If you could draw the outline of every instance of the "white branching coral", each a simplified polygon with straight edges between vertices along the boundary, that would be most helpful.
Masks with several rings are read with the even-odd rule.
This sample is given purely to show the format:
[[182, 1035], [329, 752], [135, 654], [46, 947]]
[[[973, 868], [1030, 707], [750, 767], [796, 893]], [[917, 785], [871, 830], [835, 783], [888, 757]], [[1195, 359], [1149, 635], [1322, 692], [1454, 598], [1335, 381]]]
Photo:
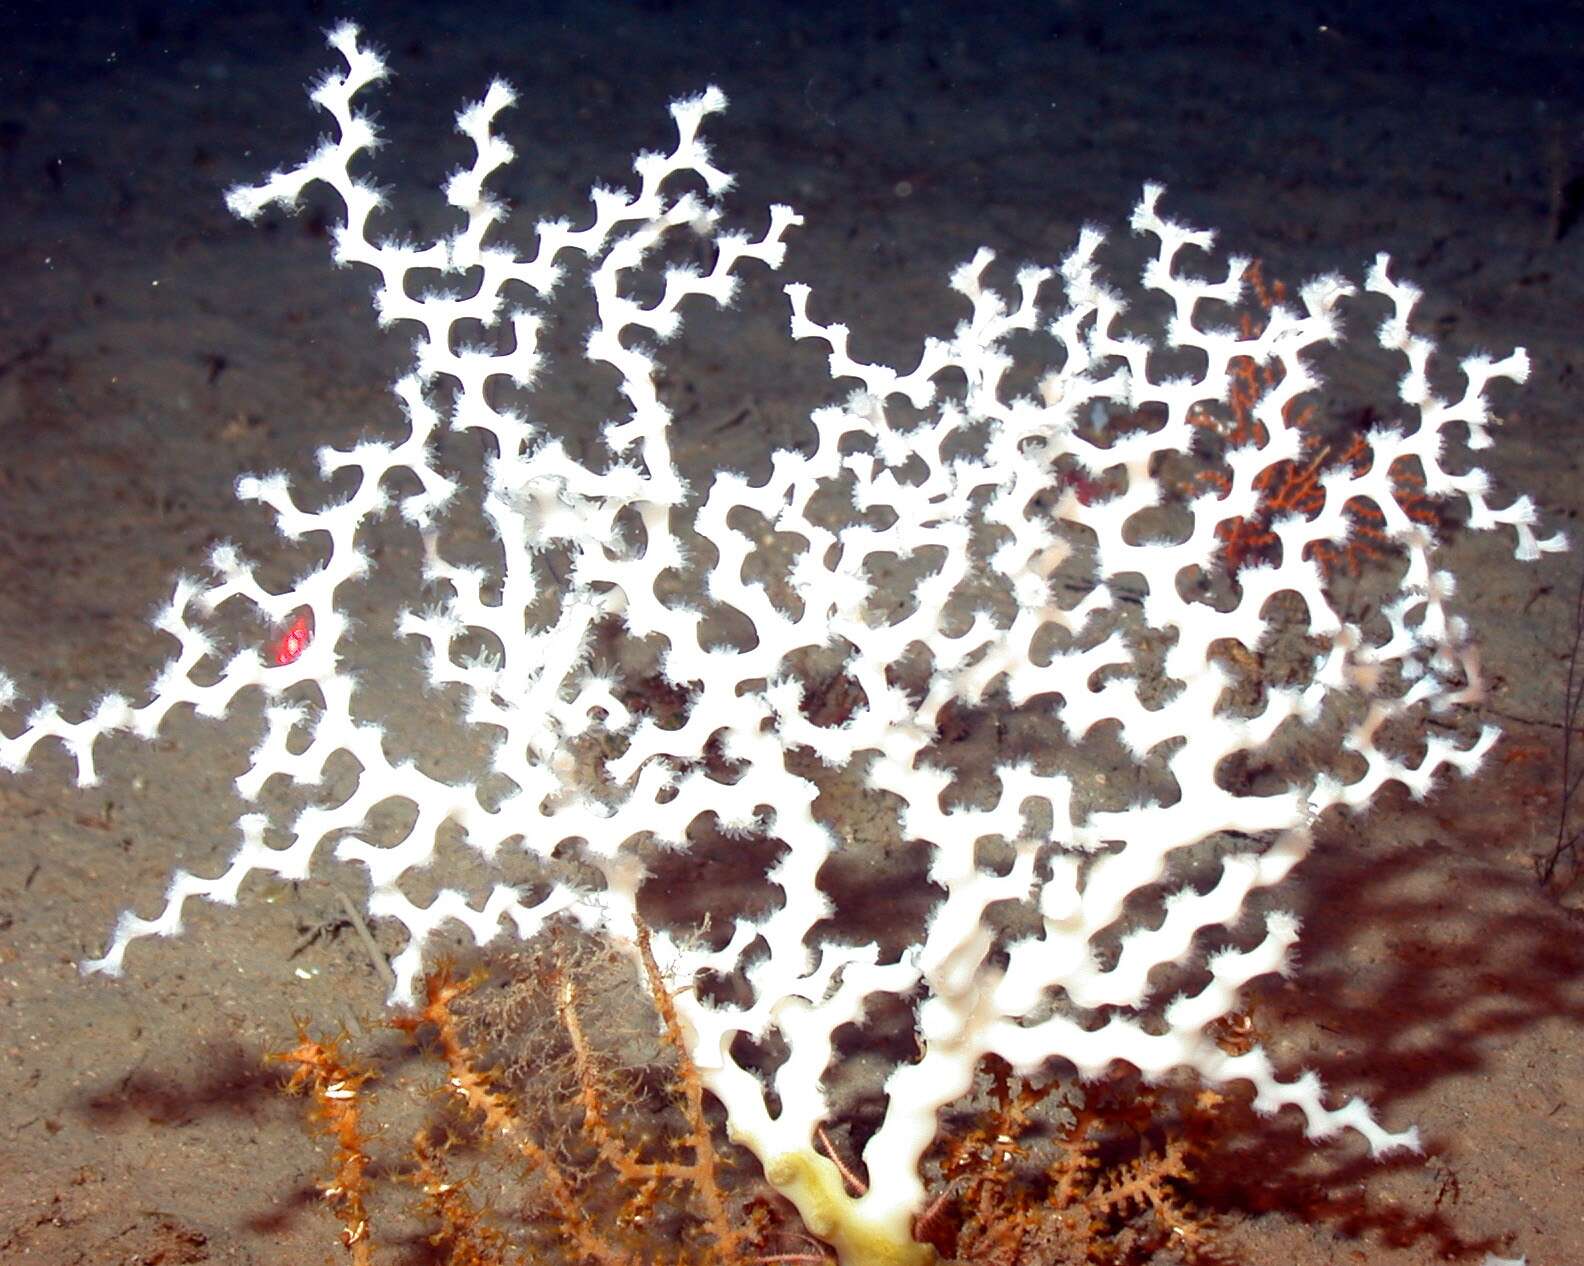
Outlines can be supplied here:
[[[1025, 1073], [1064, 1061], [1089, 1077], [1120, 1059], [1153, 1076], [1184, 1067], [1215, 1083], [1246, 1078], [1264, 1110], [1295, 1106], [1316, 1137], [1352, 1127], [1378, 1152], [1416, 1142], [1383, 1129], [1359, 1101], [1332, 1108], [1313, 1076], [1281, 1081], [1263, 1051], [1225, 1052], [1208, 1034], [1254, 976], [1284, 970], [1297, 921], [1274, 913], [1244, 946], [1215, 952], [1173, 1001], [1157, 998], [1164, 970], [1193, 963], [1199, 934], [1241, 922], [1251, 893], [1280, 881], [1311, 847], [1316, 820], [1337, 804], [1360, 809], [1390, 780], [1423, 795], [1442, 766], [1471, 772], [1497, 737], [1422, 722], [1477, 695], [1478, 676], [1431, 526], [1403, 506], [1401, 471], [1472, 529], [1512, 528], [1520, 560], [1563, 545], [1536, 537], [1531, 503], [1491, 504], [1485, 475], [1448, 455], [1491, 443], [1487, 388], [1527, 374], [1524, 354], [1464, 360], [1461, 399], [1440, 399], [1429, 386], [1430, 343], [1410, 330], [1417, 295], [1378, 258], [1363, 284], [1387, 309], [1378, 343], [1402, 364], [1398, 417], [1367, 432], [1365, 454], [1322, 466], [1304, 510], [1270, 514], [1271, 470], [1310, 456], [1294, 404], [1318, 393], [1311, 352], [1338, 337], [1352, 285], [1326, 276], [1242, 329], [1230, 315], [1247, 291], [1243, 258], [1209, 281], [1182, 260], [1213, 240], [1161, 216], [1159, 187], [1146, 186], [1131, 228], [1154, 244], [1141, 283], [1170, 309], [1156, 338], [1144, 337], [1098, 271], [1102, 234], [1087, 228], [1058, 269], [1024, 268], [1011, 301], [987, 284], [988, 250], [952, 275], [969, 315], [906, 373], [852, 358], [845, 327], [818, 322], [808, 286], [789, 285], [792, 337], [823, 342], [845, 400], [813, 412], [811, 444], [776, 454], [762, 483], [725, 471], [691, 495], [674, 462], [652, 346], [675, 336], [692, 302], [731, 303], [741, 275], [779, 267], [796, 213], [774, 205], [758, 237], [719, 230], [719, 199], [730, 187], [697, 134], [724, 101], [717, 90], [675, 104], [676, 147], [636, 159], [637, 191], [594, 190], [592, 223], [540, 222], [531, 256], [491, 240], [503, 213], [485, 183], [513, 154], [491, 128], [513, 94], [499, 82], [457, 118], [477, 157], [444, 186], [463, 226], [426, 247], [370, 238], [381, 194], [352, 170], [376, 135], [353, 101], [385, 68], [348, 24], [329, 37], [348, 65], [312, 90], [338, 129], [305, 163], [227, 196], [248, 219], [322, 182], [346, 204], [334, 260], [376, 270], [378, 320], [418, 330], [415, 371], [396, 385], [406, 434], [319, 454], [322, 472], [353, 490], [319, 509], [304, 509], [283, 476], [241, 479], [238, 494], [268, 506], [286, 538], [320, 537], [325, 561], [277, 593], [230, 547], [214, 551], [211, 582], [179, 584], [157, 624], [180, 644], [142, 704], [112, 697], [75, 722], [46, 704], [0, 742], [0, 762], [16, 770], [41, 740], [59, 739], [91, 783], [98, 738], [119, 728], [150, 738], [178, 704], [218, 718], [250, 687], [275, 701], [238, 790], [254, 801], [273, 777], [320, 784], [330, 758], [350, 756], [359, 771], [351, 794], [282, 823], [244, 814], [241, 846], [217, 878], [178, 871], [155, 918], [125, 914], [93, 971], [118, 974], [134, 941], [177, 932], [189, 897], [233, 904], [249, 876], [305, 877], [322, 851], [367, 868], [369, 914], [405, 928], [392, 1002], [409, 1003], [433, 935], [454, 920], [482, 944], [507, 929], [526, 939], [560, 916], [620, 939], [634, 935], [649, 846], [686, 849], [699, 819], [773, 843], [769, 911], [742, 914], [713, 940], [688, 927], [655, 930], [699, 1068], [738, 1137], [845, 1262], [914, 1261], [929, 1255], [909, 1234], [939, 1108], [964, 1094], [989, 1053]], [[495, 755], [477, 784], [451, 785], [401, 757], [353, 705], [358, 684], [342, 665], [346, 589], [373, 566], [364, 534], [393, 508], [422, 535], [432, 608], [403, 614], [396, 632], [421, 644], [431, 682], [464, 698], [464, 722], [490, 732]], [[859, 771], [940, 894], [927, 921], [901, 954], [849, 933], [821, 873], [845, 841], [817, 806], [821, 770]], [[628, 414], [605, 430], [603, 462], [585, 461], [494, 398], [492, 379], [531, 390], [539, 364], [540, 319], [506, 297], [524, 287], [546, 303], [577, 260], [597, 312], [585, 352], [618, 376]], [[914, 1009], [919, 1055], [890, 1074], [884, 1118], [863, 1151], [870, 1186], [853, 1197], [814, 1133], [834, 1113], [827, 1084], [837, 1035], [880, 995]], [[946, 710], [986, 704], [1047, 719], [1048, 744], [992, 771], [996, 794], [968, 794], [937, 748]], [[480, 504], [495, 546], [492, 569], [449, 562], [445, 535], [458, 489], [433, 458], [442, 427], [480, 433], [488, 452]], [[545, 864], [542, 884], [410, 899], [403, 881], [434, 863], [443, 828], [492, 862], [508, 849]], [[1378, 617], [1363, 621], [1336, 600], [1319, 552], [1358, 532], [1360, 506], [1393, 556]], [[591, 660], [590, 646], [607, 631], [656, 646], [665, 684], [685, 697], [681, 725], [663, 726]], [[233, 600], [289, 630], [272, 658], [247, 650], [222, 663], [203, 620]], [[1204, 418], [1224, 410], [1246, 365], [1261, 371], [1248, 434], [1216, 451]], [[837, 654], [854, 703], [832, 722], [810, 708], [809, 654]], [[1189, 849], [1203, 855], [1214, 882], [1180, 886], [1146, 919], [1123, 911]], [[1298, 732], [1331, 748], [1255, 785], [1236, 765]], [[1098, 793], [1084, 785], [1092, 738], [1109, 735], [1138, 776]], [[1221, 554], [1227, 525], [1267, 514], [1272, 548], [1230, 570]], [[751, 519], [793, 544], [776, 586], [758, 581]], [[655, 267], [657, 247], [687, 233], [708, 240], [710, 267]], [[410, 806], [410, 829], [383, 844], [359, 838], [370, 812], [390, 801]], [[1279, 625], [1301, 649], [1278, 681], [1258, 669]], [[699, 568], [703, 604], [666, 599], [662, 576]], [[752, 623], [746, 647], [707, 634], [722, 610]], [[1011, 359], [1043, 339], [1050, 364], [1039, 370]], [[746, 1067], [743, 1038], [785, 1055]], [[456, 278], [449, 292], [419, 287], [420, 272]], [[499, 333], [490, 348], [462, 341], [479, 325]], [[850, 503], [844, 516], [815, 512], [833, 493]], [[908, 592], [878, 578], [900, 561]]]

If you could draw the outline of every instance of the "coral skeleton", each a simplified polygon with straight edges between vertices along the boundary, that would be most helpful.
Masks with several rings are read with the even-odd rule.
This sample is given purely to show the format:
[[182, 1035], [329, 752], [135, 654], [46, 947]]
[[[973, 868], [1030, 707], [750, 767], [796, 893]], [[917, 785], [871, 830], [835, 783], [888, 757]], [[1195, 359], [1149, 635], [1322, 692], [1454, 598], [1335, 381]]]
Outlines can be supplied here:
[[[1527, 376], [1525, 353], [1466, 357], [1452, 398], [1411, 320], [1419, 294], [1378, 257], [1358, 287], [1325, 275], [1239, 329], [1249, 260], [1213, 256], [1211, 235], [1165, 217], [1160, 186], [1146, 185], [1129, 224], [1149, 250], [1132, 311], [1104, 277], [1104, 234], [1086, 227], [1058, 266], [1021, 268], [1008, 291], [986, 249], [950, 276], [966, 314], [904, 371], [856, 358], [845, 325], [824, 323], [808, 285], [786, 285], [792, 338], [822, 346], [835, 388], [799, 448], [776, 452], [761, 483], [724, 469], [698, 492], [678, 472], [659, 359], [689, 313], [779, 269], [797, 213], [772, 205], [747, 233], [722, 227], [730, 177], [715, 165], [699, 130], [726, 102], [715, 88], [673, 105], [676, 145], [635, 159], [636, 190], [594, 189], [589, 223], [542, 221], [522, 254], [499, 239], [505, 211], [486, 186], [514, 153], [494, 129], [513, 92], [499, 81], [456, 119], [475, 156], [443, 186], [460, 227], [425, 246], [372, 234], [384, 197], [357, 169], [378, 138], [355, 102], [387, 69], [349, 23], [329, 35], [346, 64], [311, 90], [336, 129], [302, 164], [226, 195], [238, 216], [291, 208], [317, 182], [341, 199], [333, 259], [375, 272], [378, 322], [417, 333], [414, 369], [394, 386], [405, 422], [396, 435], [318, 454], [324, 480], [349, 491], [313, 508], [278, 474], [239, 479], [238, 495], [267, 506], [284, 538], [318, 544], [323, 560], [277, 591], [230, 545], [213, 550], [209, 580], [181, 579], [156, 622], [178, 645], [141, 703], [110, 695], [75, 721], [48, 703], [0, 735], [0, 763], [15, 771], [44, 740], [61, 742], [91, 784], [99, 739], [119, 729], [150, 739], [176, 707], [220, 719], [249, 691], [266, 698], [262, 736], [236, 786], [254, 804], [272, 779], [322, 786], [331, 760], [357, 770], [350, 793], [279, 822], [256, 810], [239, 817], [240, 845], [219, 876], [177, 871], [153, 917], [126, 912], [91, 971], [118, 976], [134, 943], [179, 932], [189, 898], [233, 905], [250, 877], [305, 878], [326, 853], [366, 870], [369, 918], [404, 930], [391, 1004], [411, 1007], [444, 930], [530, 939], [558, 921], [634, 946], [655, 860], [691, 850], [703, 821], [765, 863], [763, 909], [717, 908], [709, 927], [654, 925], [653, 942], [697, 1076], [773, 1185], [844, 1264], [929, 1261], [912, 1230], [928, 1204], [921, 1168], [944, 1107], [965, 1095], [988, 1057], [1022, 1079], [1059, 1067], [1093, 1079], [1118, 1060], [1151, 1080], [1185, 1069], [1212, 1086], [1248, 1082], [1260, 1111], [1295, 1108], [1312, 1137], [1356, 1130], [1375, 1153], [1417, 1145], [1355, 1100], [1335, 1105], [1312, 1074], [1283, 1078], [1261, 1047], [1229, 1052], [1212, 1035], [1253, 978], [1289, 969], [1298, 920], [1250, 904], [1303, 860], [1330, 809], [1362, 810], [1391, 782], [1423, 797], [1443, 769], [1473, 772], [1498, 736], [1462, 719], [1480, 692], [1478, 661], [1439, 552], [1438, 525], [1511, 532], [1519, 561], [1562, 547], [1525, 497], [1502, 504], [1465, 452], [1492, 444], [1491, 386]], [[475, 782], [450, 782], [394, 750], [344, 660], [358, 640], [347, 597], [376, 565], [368, 538], [398, 517], [421, 536], [429, 607], [404, 612], [396, 630], [494, 751]], [[1310, 461], [1294, 402], [1325, 402], [1315, 363], [1353, 309], [1371, 309], [1400, 395], [1343, 460], [1325, 465], [1294, 509], [1264, 506], [1272, 466]], [[827, 888], [830, 862], [858, 845], [819, 799], [828, 780], [852, 775], [885, 814], [936, 895], [928, 916], [893, 949], [875, 939], [876, 911], [845, 908]], [[587, 460], [502, 399], [533, 397], [543, 322], [580, 278], [593, 298], [587, 359], [618, 382], [623, 412]], [[890, 1071], [857, 1193], [819, 1136], [842, 1109], [829, 1084], [842, 1030], [863, 1024], [881, 1001], [909, 1015], [917, 1052]], [[977, 708], [1036, 721], [1043, 737], [970, 788], [942, 750], [942, 730]], [[476, 435], [487, 452], [478, 504], [495, 557], [483, 568], [447, 545], [462, 491], [436, 455], [444, 431]], [[538, 866], [541, 879], [471, 893], [419, 875], [439, 860], [441, 836], [461, 838], [483, 863]], [[651, 648], [678, 716], [658, 718], [595, 652], [610, 637]], [[1373, 602], [1349, 605], [1320, 559], [1345, 551], [1362, 506], [1371, 512]], [[271, 647], [228, 650], [211, 623], [229, 603], [286, 632]], [[1240, 436], [1216, 449], [1205, 438], [1252, 365], [1262, 385]], [[1228, 525], [1242, 520], [1272, 538], [1234, 570], [1222, 560]], [[381, 842], [366, 824], [387, 804], [406, 806], [405, 829]], [[716, 632], [723, 612], [753, 630], [742, 646]], [[1403, 510], [1403, 472], [1437, 519]], [[678, 576], [696, 580], [696, 599], [676, 598]]]

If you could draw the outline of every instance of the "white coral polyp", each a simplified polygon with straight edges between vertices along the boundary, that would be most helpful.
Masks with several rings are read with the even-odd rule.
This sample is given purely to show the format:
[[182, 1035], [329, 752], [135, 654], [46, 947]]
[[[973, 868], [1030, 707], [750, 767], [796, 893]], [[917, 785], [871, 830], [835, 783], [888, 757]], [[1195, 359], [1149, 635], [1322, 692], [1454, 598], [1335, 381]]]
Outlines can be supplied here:
[[[814, 443], [776, 454], [763, 484], [724, 472], [694, 499], [673, 465], [651, 343], [674, 337], [692, 300], [730, 302], [741, 279], [780, 265], [794, 212], [775, 205], [758, 237], [717, 230], [729, 177], [714, 167], [697, 131], [726, 102], [716, 89], [672, 106], [679, 139], [670, 153], [640, 155], [636, 193], [596, 189], [591, 224], [539, 223], [531, 258], [487, 241], [504, 215], [485, 184], [513, 153], [491, 130], [512, 93], [499, 82], [457, 118], [477, 157], [444, 188], [465, 223], [427, 248], [370, 239], [367, 221], [382, 197], [351, 170], [376, 133], [352, 101], [386, 69], [348, 24], [329, 36], [348, 64], [312, 91], [339, 131], [304, 163], [226, 198], [247, 219], [321, 181], [346, 204], [334, 258], [377, 271], [376, 313], [419, 331], [414, 373], [397, 384], [406, 435], [320, 454], [324, 476], [355, 472], [354, 492], [318, 511], [300, 508], [283, 476], [239, 481], [239, 495], [265, 503], [288, 538], [323, 537], [326, 559], [285, 592], [267, 591], [235, 550], [216, 550], [208, 586], [181, 583], [159, 623], [182, 647], [138, 707], [112, 697], [75, 723], [45, 704], [0, 745], [0, 765], [18, 769], [42, 738], [59, 738], [92, 782], [96, 739], [124, 727], [148, 738], [177, 702], [219, 717], [245, 687], [317, 686], [322, 708], [274, 707], [238, 789], [252, 800], [275, 775], [314, 784], [334, 753], [349, 754], [360, 771], [351, 794], [281, 825], [290, 843], [269, 847], [263, 814], [241, 818], [242, 846], [218, 878], [178, 872], [155, 919], [126, 914], [93, 970], [117, 975], [134, 940], [177, 932], [187, 897], [232, 903], [249, 875], [305, 876], [324, 847], [368, 870], [370, 915], [405, 927], [392, 1002], [411, 1001], [431, 936], [454, 920], [482, 944], [506, 929], [529, 938], [557, 915], [630, 938], [646, 876], [641, 843], [684, 849], [699, 817], [776, 841], [773, 909], [739, 918], [722, 948], [662, 927], [655, 948], [680, 986], [712, 972], [747, 982], [739, 1003], [677, 990], [698, 1065], [738, 1137], [845, 1262], [922, 1260], [909, 1228], [924, 1199], [919, 1167], [941, 1107], [967, 1092], [979, 1061], [993, 1053], [1025, 1073], [1063, 1062], [1092, 1077], [1120, 1059], [1152, 1077], [1186, 1067], [1211, 1082], [1248, 1079], [1263, 1110], [1298, 1107], [1312, 1136], [1354, 1128], [1379, 1152], [1416, 1141], [1383, 1129], [1360, 1102], [1329, 1108], [1314, 1077], [1279, 1081], [1261, 1049], [1230, 1055], [1206, 1035], [1252, 977], [1285, 970], [1298, 923], [1271, 913], [1254, 944], [1203, 963], [1196, 990], [1168, 1003], [1151, 993], [1158, 967], [1191, 962], [1198, 933], [1239, 923], [1251, 893], [1280, 881], [1310, 848], [1316, 819], [1338, 803], [1358, 809], [1394, 779], [1420, 795], [1443, 765], [1470, 772], [1496, 738], [1428, 738], [1416, 718], [1476, 696], [1479, 681], [1431, 535], [1399, 509], [1391, 468], [1416, 461], [1428, 496], [1465, 502], [1469, 529], [1513, 528], [1520, 560], [1563, 545], [1536, 537], [1529, 500], [1493, 507], [1483, 471], [1448, 466], [1448, 452], [1490, 443], [1487, 387], [1527, 374], [1525, 355], [1465, 361], [1462, 399], [1438, 400], [1425, 378], [1431, 344], [1410, 330], [1416, 295], [1378, 258], [1363, 284], [1388, 306], [1378, 342], [1405, 363], [1399, 419], [1370, 433], [1373, 461], [1338, 464], [1324, 476], [1324, 509], [1271, 522], [1280, 549], [1225, 584], [1217, 526], [1259, 509], [1261, 472], [1301, 453], [1289, 403], [1319, 386], [1305, 353], [1340, 336], [1339, 309], [1355, 290], [1335, 276], [1312, 282], [1250, 335], [1228, 325], [1248, 263], [1231, 258], [1218, 280], [1195, 277], [1180, 256], [1211, 250], [1211, 236], [1161, 217], [1159, 186], [1147, 185], [1130, 224], [1156, 245], [1142, 284], [1169, 300], [1170, 316], [1154, 342], [1123, 326], [1122, 302], [1097, 271], [1102, 234], [1087, 228], [1057, 270], [1023, 269], [1012, 301], [987, 285], [988, 250], [951, 276], [970, 313], [907, 372], [852, 359], [846, 327], [816, 321], [808, 286], [787, 285], [793, 337], [823, 341], [845, 401], [813, 413]], [[422, 644], [430, 680], [465, 696], [465, 720], [495, 736], [491, 773], [513, 789], [488, 801], [391, 754], [379, 728], [353, 718], [354, 679], [339, 668], [343, 589], [375, 564], [358, 539], [392, 503], [421, 534], [435, 607], [402, 615], [397, 632]], [[858, 764], [941, 894], [915, 945], [897, 958], [852, 935], [820, 883], [822, 865], [845, 843], [820, 815], [803, 750], [833, 769]], [[546, 300], [578, 255], [598, 311], [586, 355], [615, 369], [630, 412], [603, 434], [611, 460], [596, 468], [489, 400], [492, 377], [528, 387], [540, 364], [538, 319], [502, 297], [513, 281]], [[891, 1073], [885, 1117], [863, 1152], [871, 1186], [854, 1198], [812, 1134], [832, 1113], [825, 1082], [837, 1027], [860, 1020], [877, 994], [915, 1004], [920, 1055]], [[996, 769], [996, 802], [954, 795], [956, 775], [930, 759], [944, 708], [996, 698], [1049, 717], [1049, 751]], [[1404, 562], [1375, 637], [1334, 604], [1310, 543], [1344, 541], [1355, 498], [1378, 508]], [[447, 823], [487, 860], [510, 848], [562, 863], [529, 900], [502, 882], [479, 907], [449, 888], [424, 907], [404, 895], [403, 877], [432, 863]], [[498, 548], [493, 572], [447, 563], [444, 534], [456, 487], [432, 462], [435, 436], [443, 427], [480, 432], [490, 450], [482, 506]], [[589, 662], [595, 628], [612, 621], [660, 645], [664, 678], [688, 693], [680, 728], [634, 713]], [[1297, 594], [1315, 650], [1306, 677], [1234, 704], [1227, 646], [1257, 653], [1271, 633], [1270, 597]], [[1204, 464], [1202, 412], [1227, 402], [1236, 357], [1276, 371], [1254, 409], [1266, 441], [1226, 451], [1215, 488], [1166, 475], [1170, 460]], [[275, 622], [310, 611], [312, 639], [299, 657], [274, 665], [249, 651], [220, 666], [197, 620], [234, 599]], [[1109, 724], [1133, 761], [1161, 767], [1166, 802], [1086, 798], [1063, 755]], [[1276, 743], [1287, 722], [1336, 732], [1336, 760], [1258, 794], [1218, 775], [1227, 759]], [[707, 599], [752, 621], [752, 649], [705, 644], [706, 614], [660, 596], [661, 573], [686, 567], [684, 527], [714, 547]], [[838, 725], [808, 719], [798, 656], [835, 647], [863, 697]], [[1219, 879], [1168, 895], [1158, 918], [1130, 926], [1123, 905], [1162, 878], [1174, 853], [1217, 842]], [[743, 573], [757, 545], [731, 521], [747, 509], [799, 546], [785, 568], [792, 606]], [[713, 267], [667, 269], [649, 307], [629, 296], [662, 239], [687, 232], [711, 239]], [[1036, 398], [1006, 392], [1009, 335], [1038, 330], [1050, 338]], [[413, 806], [412, 828], [389, 844], [357, 837], [372, 809], [391, 800]], [[768, 1078], [732, 1056], [739, 1035], [780, 1038], [788, 1054]], [[836, 485], [848, 491], [857, 514], [833, 528], [811, 513], [817, 494]], [[609, 757], [594, 787], [567, 744], [599, 733]], [[470, 295], [408, 285], [416, 268], [481, 279]], [[458, 322], [511, 326], [498, 351], [460, 346]], [[1150, 359], [1166, 347], [1198, 353], [1193, 372], [1153, 379]], [[909, 559], [910, 594], [876, 588], [876, 567]], [[1150, 510], [1176, 502], [1182, 529], [1148, 525]], [[1027, 911], [1014, 936], [991, 906]], [[430, 402], [448, 379], [449, 418]]]

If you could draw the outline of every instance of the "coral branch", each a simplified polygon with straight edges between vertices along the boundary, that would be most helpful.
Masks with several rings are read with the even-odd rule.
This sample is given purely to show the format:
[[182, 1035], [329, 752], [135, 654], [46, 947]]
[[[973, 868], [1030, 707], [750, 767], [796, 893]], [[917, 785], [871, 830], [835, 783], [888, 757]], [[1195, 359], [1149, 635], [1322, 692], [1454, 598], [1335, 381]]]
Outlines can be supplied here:
[[346, 1061], [340, 1052], [345, 1035], [323, 1043], [310, 1038], [305, 1026], [299, 1025], [298, 1044], [290, 1050], [270, 1055], [269, 1060], [289, 1065], [292, 1070], [285, 1086], [289, 1094], [311, 1093], [314, 1104], [313, 1117], [324, 1133], [335, 1140], [334, 1176], [320, 1187], [323, 1195], [343, 1224], [342, 1240], [355, 1266], [372, 1266], [372, 1237], [366, 1201], [369, 1189], [367, 1140], [362, 1127], [363, 1086], [375, 1074]]

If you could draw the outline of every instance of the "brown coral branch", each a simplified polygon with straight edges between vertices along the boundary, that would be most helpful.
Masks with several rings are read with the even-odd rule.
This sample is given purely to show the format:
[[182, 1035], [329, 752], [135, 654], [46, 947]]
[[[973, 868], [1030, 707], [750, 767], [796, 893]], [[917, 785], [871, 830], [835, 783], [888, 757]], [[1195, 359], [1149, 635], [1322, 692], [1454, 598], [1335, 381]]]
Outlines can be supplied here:
[[654, 957], [649, 928], [640, 920], [637, 925], [637, 948], [650, 994], [661, 1022], [663, 1038], [675, 1057], [677, 1069], [676, 1085], [689, 1131], [683, 1141], [693, 1160], [679, 1175], [689, 1184], [703, 1208], [703, 1218], [719, 1255], [728, 1261], [739, 1260], [747, 1248], [746, 1238], [730, 1215], [720, 1184], [721, 1167], [705, 1110], [703, 1083], [692, 1058], [672, 994]]
[[496, 1088], [494, 1075], [478, 1069], [476, 1057], [463, 1041], [452, 1005], [476, 986], [477, 979], [459, 980], [444, 966], [425, 978], [425, 1006], [415, 1015], [395, 1018], [392, 1025], [413, 1035], [424, 1025], [432, 1027], [448, 1074], [447, 1085], [462, 1099], [466, 1114], [477, 1120], [487, 1135], [499, 1136], [525, 1160], [528, 1170], [545, 1188], [547, 1209], [570, 1246], [584, 1259], [605, 1266], [623, 1266], [627, 1258], [612, 1248], [597, 1231], [577, 1197], [575, 1186], [553, 1156], [527, 1133], [510, 1095]]
[[290, 1095], [310, 1091], [315, 1105], [312, 1116], [336, 1143], [334, 1177], [319, 1188], [343, 1226], [341, 1238], [355, 1266], [372, 1266], [371, 1239], [367, 1206], [369, 1156], [361, 1121], [361, 1093], [363, 1085], [374, 1075], [372, 1070], [357, 1067], [343, 1059], [340, 1048], [344, 1034], [323, 1043], [310, 1038], [305, 1024], [298, 1022], [298, 1043], [292, 1050], [266, 1055], [267, 1060], [292, 1066], [285, 1089]]
[[415, 1167], [411, 1179], [423, 1192], [425, 1205], [439, 1221], [439, 1228], [429, 1236], [429, 1244], [446, 1249], [446, 1266], [496, 1266], [506, 1260], [507, 1238], [497, 1229], [488, 1225], [483, 1212], [470, 1197], [466, 1183], [452, 1180], [447, 1175], [442, 1156], [445, 1147], [436, 1148], [424, 1130], [413, 1137], [412, 1151]]

